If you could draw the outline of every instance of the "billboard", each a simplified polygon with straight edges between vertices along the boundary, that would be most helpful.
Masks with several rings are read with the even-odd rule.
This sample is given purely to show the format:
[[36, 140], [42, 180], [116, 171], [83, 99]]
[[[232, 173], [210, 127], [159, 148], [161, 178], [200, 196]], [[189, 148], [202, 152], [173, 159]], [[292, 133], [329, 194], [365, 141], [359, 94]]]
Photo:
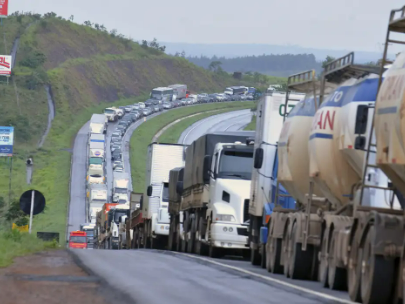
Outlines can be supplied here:
[[12, 56], [6, 55], [0, 55], [0, 77], [1, 75], [5, 75], [7, 76], [11, 75], [11, 68], [12, 60]]
[[7, 126], [0, 126], [0, 156], [12, 156], [13, 151], [14, 127]]
[[8, 16], [8, 0], [0, 0], [0, 18], [4, 18]]

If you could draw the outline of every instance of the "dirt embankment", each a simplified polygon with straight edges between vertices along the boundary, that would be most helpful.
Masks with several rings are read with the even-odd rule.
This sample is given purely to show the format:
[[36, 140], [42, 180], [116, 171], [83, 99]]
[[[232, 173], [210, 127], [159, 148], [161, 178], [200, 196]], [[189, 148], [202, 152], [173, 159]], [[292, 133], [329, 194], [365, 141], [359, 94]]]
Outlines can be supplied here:
[[77, 265], [71, 255], [65, 250], [55, 250], [17, 258], [12, 266], [0, 270], [0, 282], [1, 298], [0, 303], [5, 304], [77, 304], [79, 303], [84, 304], [106, 304], [110, 303], [119, 304], [123, 303], [128, 304], [128, 301], [105, 285], [100, 279], [87, 273]]

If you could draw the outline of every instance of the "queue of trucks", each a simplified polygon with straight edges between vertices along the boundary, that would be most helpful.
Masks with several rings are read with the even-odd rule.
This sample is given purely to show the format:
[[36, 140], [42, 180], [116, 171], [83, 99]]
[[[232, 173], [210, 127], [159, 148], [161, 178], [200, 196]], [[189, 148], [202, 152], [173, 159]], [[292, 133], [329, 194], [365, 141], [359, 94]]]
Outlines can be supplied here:
[[[325, 65], [322, 75], [318, 78], [312, 70], [289, 76], [285, 95], [271, 89], [259, 102], [256, 113], [257, 122], [255, 134], [241, 133], [205, 134], [188, 146], [168, 145], [186, 151], [171, 159], [165, 157], [163, 163], [159, 155], [152, 152], [165, 145], [154, 143], [149, 146], [145, 193], [137, 194], [138, 206], [128, 214], [125, 225], [127, 248], [162, 248], [217, 257], [237, 252], [250, 258], [251, 263], [266, 268], [269, 272], [283, 274], [291, 279], [318, 280], [325, 287], [338, 290], [347, 290], [351, 300], [362, 303], [404, 303], [405, 273], [404, 211], [405, 203], [405, 130], [402, 112], [405, 88], [405, 53], [400, 53], [394, 62], [387, 60], [388, 45], [405, 42], [392, 39], [392, 33], [405, 33], [405, 7], [391, 12], [381, 66], [354, 64], [354, 53], [350, 53]], [[160, 164], [161, 171], [154, 169], [154, 164]]]

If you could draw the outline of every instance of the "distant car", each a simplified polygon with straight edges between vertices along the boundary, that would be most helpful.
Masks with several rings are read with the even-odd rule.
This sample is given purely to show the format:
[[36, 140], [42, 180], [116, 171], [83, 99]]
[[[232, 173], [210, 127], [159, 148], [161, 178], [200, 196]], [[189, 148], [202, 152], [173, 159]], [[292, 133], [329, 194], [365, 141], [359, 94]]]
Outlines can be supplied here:
[[153, 110], [156, 112], [160, 112], [160, 110], [159, 106], [155, 105], [154, 107], [153, 105]]
[[111, 159], [112, 161], [116, 161], [118, 160], [122, 161], [122, 153], [120, 151], [116, 150], [113, 153], [112, 151]]
[[117, 137], [121, 139], [121, 132], [119, 131], [114, 131], [111, 136], [111, 138], [113, 138]]
[[116, 166], [113, 170], [115, 172], [124, 172], [124, 170], [123, 166], [119, 165], [120, 166]]
[[193, 103], [193, 99], [191, 98], [187, 98], [185, 99], [186, 101], [187, 106], [188, 105], [192, 105]]
[[166, 109], [171, 109], [172, 107], [172, 103], [168, 102], [164, 102], [163, 104], [163, 108]]
[[129, 105], [125, 107], [125, 112], [128, 113], [132, 110], [132, 106], [129, 106]]
[[112, 152], [117, 149], [120, 149], [121, 148], [120, 145], [116, 144], [117, 143], [112, 143], [110, 146], [110, 148], [111, 152]]
[[118, 161], [114, 161], [113, 164], [113, 169], [117, 166], [123, 166], [123, 165], [122, 161], [116, 160]]
[[136, 103], [132, 106], [132, 110], [139, 110], [140, 109], [140, 105], [137, 103]]
[[149, 99], [145, 101], [145, 107], [149, 107], [154, 105], [154, 100], [153, 99]]
[[121, 125], [122, 126], [118, 126], [115, 130], [116, 132], [120, 132], [121, 136], [122, 136], [124, 135], [126, 131], [126, 127], [125, 127]]
[[146, 107], [144, 103], [141, 102], [139, 103], [140, 109], [144, 109]]

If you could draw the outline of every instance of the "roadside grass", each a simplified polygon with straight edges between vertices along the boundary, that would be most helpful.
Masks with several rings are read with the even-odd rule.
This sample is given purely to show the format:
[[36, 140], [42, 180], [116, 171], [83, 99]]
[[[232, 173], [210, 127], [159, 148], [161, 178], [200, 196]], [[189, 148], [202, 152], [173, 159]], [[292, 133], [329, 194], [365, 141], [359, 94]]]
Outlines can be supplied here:
[[[11, 200], [18, 200], [23, 192], [30, 189], [36, 189], [44, 194], [46, 201], [46, 206], [44, 212], [34, 217], [33, 226], [33, 236], [39, 231], [56, 232], [60, 234], [60, 241], [63, 246], [65, 239], [67, 210], [69, 199], [69, 185], [71, 161], [71, 149], [75, 136], [79, 130], [91, 117], [92, 113], [101, 113], [106, 106], [114, 105], [116, 106], [129, 104], [145, 100], [146, 96], [141, 96], [133, 99], [125, 99], [117, 101], [113, 103], [100, 103], [99, 105], [83, 109], [80, 114], [76, 115], [74, 120], [71, 120], [71, 115], [60, 110], [54, 120], [49, 134], [43, 148], [37, 149], [32, 152], [34, 162], [33, 171], [33, 177], [31, 186], [26, 184], [26, 174], [25, 157], [18, 155], [13, 158], [13, 162], [11, 196]], [[1, 196], [7, 198], [8, 192], [8, 179], [7, 164], [0, 164], [0, 173], [3, 178], [0, 179]], [[12, 223], [5, 223], [3, 220], [1, 227], [10, 229]], [[82, 178], [79, 176], [74, 176], [71, 178]]]
[[246, 126], [244, 130], [249, 131], [255, 131], [256, 127], [256, 116], [254, 115], [253, 114], [251, 122]]
[[165, 143], [178, 143], [178, 141], [182, 133], [190, 126], [199, 121], [212, 116], [217, 115], [228, 112], [235, 111], [235, 109], [223, 109], [225, 110], [211, 111], [209, 112], [211, 113], [204, 113], [188, 118], [186, 118], [182, 120], [174, 125], [170, 127], [162, 133], [162, 135], [158, 138], [158, 142]]
[[[228, 103], [216, 103], [176, 109], [171, 110], [158, 116], [146, 121], [135, 130], [130, 141], [130, 154], [131, 172], [133, 187], [133, 191], [138, 192], [144, 192], [147, 151], [147, 147], [151, 142], [155, 134], [164, 127], [177, 119], [201, 112], [216, 110], [221, 110], [234, 111], [253, 107], [253, 102], [232, 102]], [[214, 115], [211, 111], [210, 115]]]
[[58, 244], [55, 242], [45, 242], [36, 238], [35, 234], [21, 233], [16, 230], [9, 231], [0, 233], [0, 268], [8, 266], [12, 263], [14, 258], [20, 256], [32, 253], [50, 249], [57, 248]]

